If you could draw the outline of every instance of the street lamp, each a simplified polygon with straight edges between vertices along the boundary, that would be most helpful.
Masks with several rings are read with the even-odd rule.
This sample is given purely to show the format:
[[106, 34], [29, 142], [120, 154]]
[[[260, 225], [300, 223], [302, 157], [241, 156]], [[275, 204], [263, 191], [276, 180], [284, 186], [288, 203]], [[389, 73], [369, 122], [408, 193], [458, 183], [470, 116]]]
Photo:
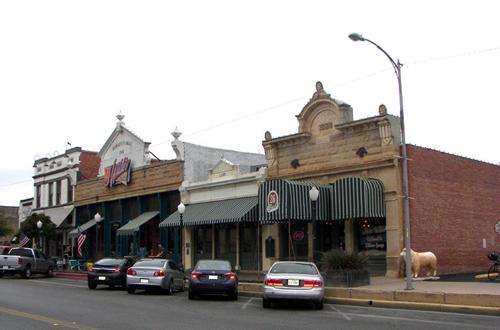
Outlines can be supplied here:
[[97, 212], [94, 216], [94, 219], [96, 223], [96, 251], [95, 258], [96, 260], [99, 252], [99, 237], [100, 223], [102, 220], [102, 219], [101, 215]]
[[180, 252], [180, 265], [184, 264], [183, 263], [183, 215], [185, 211], [186, 208], [184, 204], [181, 202], [178, 206], [177, 208], [180, 215], [180, 243], [181, 247]]
[[318, 248], [317, 243], [317, 239], [316, 234], [317, 236], [316, 219], [317, 218], [316, 211], [316, 203], [319, 196], [319, 191], [314, 185], [309, 191], [309, 196], [312, 203], [312, 229], [313, 251], [313, 262], [316, 263], [317, 261], [317, 254]]
[[43, 222], [42, 224], [41, 220], [38, 220], [36, 226], [37, 224], [38, 232], [38, 242], [40, 250], [43, 252], [43, 248], [41, 240], [42, 230]]
[[354, 41], [367, 41], [383, 52], [390, 61], [396, 74], [398, 83], [400, 110], [400, 125], [401, 143], [403, 186], [403, 199], [404, 235], [405, 241], [406, 259], [406, 290], [413, 290], [411, 267], [412, 263], [411, 258], [410, 230], [409, 207], [408, 175], [407, 160], [407, 151], [405, 139], [405, 132], [402, 89], [401, 70], [402, 65], [398, 59], [396, 63], [389, 54], [376, 43], [356, 33], [350, 33], [349, 38]]

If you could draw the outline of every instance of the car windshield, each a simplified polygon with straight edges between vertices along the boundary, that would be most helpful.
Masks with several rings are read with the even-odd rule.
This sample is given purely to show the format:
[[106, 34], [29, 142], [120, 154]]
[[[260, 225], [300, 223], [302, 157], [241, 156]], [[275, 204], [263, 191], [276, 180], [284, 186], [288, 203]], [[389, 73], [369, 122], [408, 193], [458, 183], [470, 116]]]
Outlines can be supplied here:
[[106, 258], [100, 260], [95, 263], [95, 266], [107, 266], [114, 267], [119, 266], [123, 263], [123, 259], [116, 259]]
[[271, 269], [270, 273], [281, 273], [294, 274], [298, 274], [317, 275], [318, 274], [316, 269], [312, 264], [298, 263], [278, 263]]
[[164, 266], [165, 260], [140, 260], [134, 264], [134, 267], [159, 267], [159, 268]]
[[212, 260], [202, 260], [204, 261], [199, 261], [196, 266], [195, 269], [199, 271], [208, 270], [230, 271], [231, 271], [231, 265], [228, 261]]
[[32, 250], [24, 249], [11, 249], [9, 253], [9, 255], [21, 256], [28, 257], [32, 257], [33, 255], [31, 251]]

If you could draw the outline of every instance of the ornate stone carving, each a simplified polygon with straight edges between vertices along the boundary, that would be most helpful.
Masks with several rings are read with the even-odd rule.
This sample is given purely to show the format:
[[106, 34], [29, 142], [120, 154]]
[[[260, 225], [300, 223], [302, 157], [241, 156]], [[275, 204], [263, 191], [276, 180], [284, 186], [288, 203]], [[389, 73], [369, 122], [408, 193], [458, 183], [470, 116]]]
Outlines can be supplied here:
[[272, 139], [272, 136], [270, 132], [268, 131], [266, 131], [265, 133], [265, 137], [264, 135], [266, 141], [268, 141]]
[[382, 116], [387, 114], [387, 109], [385, 105], [383, 104], [382, 103], [379, 107], [379, 114], [382, 115]]
[[316, 84], [316, 92], [315, 92], [310, 100], [311, 101], [321, 98], [330, 98], [330, 94], [326, 93], [324, 89], [323, 85], [321, 81], [317, 81]]
[[383, 146], [385, 146], [393, 144], [393, 139], [391, 127], [390, 123], [386, 121], [384, 121], [379, 123], [379, 133], [382, 143]]

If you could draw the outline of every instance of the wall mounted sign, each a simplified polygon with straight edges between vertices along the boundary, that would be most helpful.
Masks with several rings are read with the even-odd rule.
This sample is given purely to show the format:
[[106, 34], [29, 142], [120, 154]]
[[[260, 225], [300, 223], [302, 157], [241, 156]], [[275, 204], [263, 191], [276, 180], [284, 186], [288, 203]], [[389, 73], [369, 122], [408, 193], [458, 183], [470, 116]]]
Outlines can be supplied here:
[[129, 158], [125, 157], [119, 161], [115, 160], [112, 166], [106, 167], [104, 170], [105, 182], [105, 186], [110, 188], [116, 186], [120, 184], [126, 185], [130, 182], [131, 170], [131, 165], [130, 167], [131, 162]]
[[279, 196], [277, 192], [273, 190], [270, 190], [267, 197], [267, 208], [266, 208], [268, 213], [278, 210], [279, 206]]

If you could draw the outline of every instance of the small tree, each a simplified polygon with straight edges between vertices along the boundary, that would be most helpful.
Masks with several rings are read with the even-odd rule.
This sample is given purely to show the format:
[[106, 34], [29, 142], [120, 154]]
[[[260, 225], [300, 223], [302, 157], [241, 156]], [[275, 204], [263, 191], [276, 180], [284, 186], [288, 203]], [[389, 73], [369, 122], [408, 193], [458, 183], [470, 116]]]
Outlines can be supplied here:
[[21, 224], [19, 232], [23, 233], [31, 239], [37, 238], [39, 233], [38, 227], [37, 226], [37, 222], [40, 220], [42, 223], [42, 227], [43, 235], [47, 240], [51, 240], [56, 239], [57, 234], [56, 233], [56, 226], [51, 222], [50, 218], [43, 214], [34, 213], [29, 216]]
[[0, 220], [0, 237], [5, 236], [6, 236], [12, 233], [13, 230], [12, 229], [7, 223], [6, 221], [2, 220]]

